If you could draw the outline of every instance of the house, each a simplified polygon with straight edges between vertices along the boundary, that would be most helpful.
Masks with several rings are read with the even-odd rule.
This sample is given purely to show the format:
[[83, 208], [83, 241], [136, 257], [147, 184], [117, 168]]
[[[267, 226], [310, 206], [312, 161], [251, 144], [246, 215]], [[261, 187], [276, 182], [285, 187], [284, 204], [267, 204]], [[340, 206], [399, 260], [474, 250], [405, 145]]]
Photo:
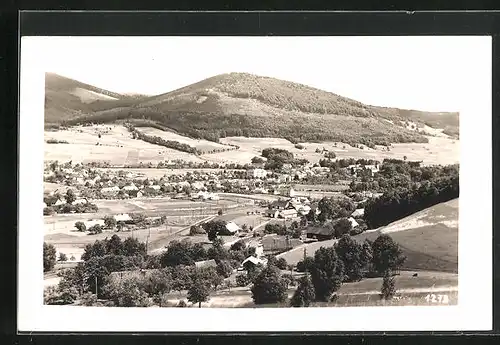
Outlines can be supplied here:
[[362, 208], [358, 209], [356, 209], [351, 215], [351, 217], [355, 218], [359, 218], [364, 216], [364, 209]]
[[115, 186], [111, 187], [106, 187], [101, 189], [101, 194], [107, 196], [113, 196], [117, 195], [120, 190], [119, 187]]
[[267, 209], [265, 213], [265, 216], [272, 218], [278, 218], [278, 217], [280, 213], [280, 211], [275, 209]]
[[88, 202], [88, 200], [84, 198], [80, 198], [82, 199], [76, 199], [72, 204], [72, 205], [87, 204]]
[[265, 261], [261, 259], [254, 257], [255, 256], [250, 256], [243, 261], [241, 265], [244, 268], [248, 270], [249, 269], [253, 267], [255, 267], [259, 265], [265, 265]]
[[306, 178], [308, 174], [306, 172], [298, 171], [294, 173], [293, 178], [295, 180], [302, 180]]
[[260, 187], [258, 187], [254, 189], [253, 192], [257, 194], [268, 194], [268, 189]]
[[194, 264], [197, 269], [204, 268], [211, 268], [209, 267], [216, 268], [217, 266], [217, 264], [215, 260], [211, 259], [211, 260], [198, 261], [194, 263]]
[[285, 199], [280, 199], [275, 201], [270, 204], [270, 208], [274, 210], [281, 210], [288, 209], [290, 206], [290, 201]]
[[132, 219], [129, 214], [117, 214], [119, 215], [114, 215], [113, 218], [114, 218], [116, 222], [128, 222], [132, 221]]
[[211, 200], [215, 201], [220, 200], [220, 198], [218, 194], [214, 193], [209, 193], [208, 195], [208, 199]]
[[137, 191], [139, 190], [135, 184], [134, 183], [130, 183], [130, 184], [123, 187], [123, 190], [128, 192], [131, 191]]
[[308, 214], [310, 212], [311, 208], [310, 206], [306, 205], [299, 204], [295, 204], [294, 207], [298, 214], [302, 216], [304, 216]]
[[334, 238], [334, 228], [332, 227], [318, 226], [312, 226], [307, 228], [306, 233], [306, 237], [308, 238], [312, 238], [316, 239], [320, 241], [329, 240]]
[[358, 223], [353, 217], [351, 217], [347, 219], [351, 222], [352, 229], [353, 228], [355, 228], [360, 225]]
[[226, 225], [226, 230], [230, 233], [234, 235], [235, 234], [242, 229], [239, 226], [233, 222], [228, 222]]
[[255, 248], [255, 255], [258, 259], [259, 258], [263, 256], [264, 250], [263, 246], [260, 242], [254, 241], [248, 244], [249, 249], [250, 248]]
[[145, 191], [149, 193], [155, 193], [159, 192], [161, 187], [158, 185], [150, 185], [145, 187]]
[[247, 170], [247, 177], [249, 178], [253, 178], [258, 179], [265, 178], [267, 175], [267, 171], [263, 169], [255, 168], [257, 169], [251, 169]]
[[290, 172], [292, 169], [292, 164], [288, 163], [285, 164], [284, 163], [281, 170], [285, 172]]
[[195, 190], [201, 190], [205, 188], [203, 182], [198, 181], [196, 182], [191, 183], [191, 188], [193, 188]]
[[290, 219], [298, 217], [298, 215], [297, 210], [296, 210], [294, 208], [290, 209], [283, 210], [279, 213], [279, 217], [285, 219]]
[[103, 219], [90, 219], [92, 220], [84, 221], [84, 223], [87, 229], [95, 225], [99, 225], [103, 227], [105, 226], [105, 223]]
[[281, 252], [292, 249], [304, 243], [298, 239], [294, 239], [287, 236], [283, 236], [275, 234], [270, 234], [263, 236], [262, 241], [263, 251], [266, 253]]
[[140, 192], [137, 192], [136, 196], [139, 198], [143, 197], [144, 193], [142, 191], [138, 191]]

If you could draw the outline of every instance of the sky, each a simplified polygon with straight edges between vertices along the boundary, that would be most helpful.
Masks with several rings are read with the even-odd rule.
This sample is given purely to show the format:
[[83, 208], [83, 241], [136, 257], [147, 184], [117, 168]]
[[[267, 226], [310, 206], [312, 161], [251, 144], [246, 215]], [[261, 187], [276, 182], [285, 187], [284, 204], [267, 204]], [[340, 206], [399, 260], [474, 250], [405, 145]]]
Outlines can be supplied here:
[[325, 37], [44, 37], [39, 60], [44, 66], [45, 71], [55, 73], [115, 92], [153, 95], [167, 92], [218, 74], [233, 72], [244, 72], [283, 79], [308, 85], [360, 101], [366, 104], [432, 111], [459, 111], [461, 99], [467, 97], [468, 79], [472, 80], [476, 69], [485, 64], [484, 46], [490, 42], [487, 37], [421, 37]]

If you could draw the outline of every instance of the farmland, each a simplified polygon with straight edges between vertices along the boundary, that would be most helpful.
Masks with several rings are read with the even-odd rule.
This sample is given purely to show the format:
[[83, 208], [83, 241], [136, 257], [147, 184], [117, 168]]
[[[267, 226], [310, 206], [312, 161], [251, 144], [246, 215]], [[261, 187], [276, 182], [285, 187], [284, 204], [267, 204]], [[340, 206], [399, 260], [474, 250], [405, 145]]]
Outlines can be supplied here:
[[[72, 161], [76, 163], [107, 162], [113, 166], [137, 165], [141, 162], [145, 164], [165, 161], [182, 160], [187, 162], [227, 164], [227, 163], [244, 164], [250, 163], [252, 158], [260, 155], [263, 149], [272, 147], [285, 149], [293, 153], [297, 159], [306, 159], [315, 164], [324, 157], [322, 153], [317, 153], [316, 149], [327, 149], [334, 152], [338, 158], [358, 158], [382, 160], [386, 158], [402, 159], [406, 156], [408, 160], [421, 161], [425, 164], [454, 164], [458, 162], [459, 156], [459, 141], [448, 137], [436, 136], [428, 137], [429, 143], [402, 143], [392, 144], [389, 152], [383, 147], [377, 146], [373, 149], [366, 147], [360, 148], [341, 143], [328, 142], [318, 143], [302, 143], [305, 149], [297, 149], [289, 140], [276, 138], [262, 138], [228, 137], [219, 139], [221, 144], [204, 140], [196, 140], [172, 132], [162, 131], [155, 128], [141, 127], [137, 129], [149, 135], [159, 136], [166, 139], [188, 144], [201, 150], [232, 149], [227, 151], [202, 155], [198, 156], [131, 138], [130, 133], [122, 126], [114, 125], [75, 126], [65, 130], [45, 131], [45, 140], [54, 139], [68, 144], [45, 144], [45, 160]], [[240, 148], [235, 150], [229, 145], [236, 145]]]
[[54, 139], [68, 142], [68, 144], [45, 144], [45, 160], [72, 161], [76, 163], [105, 162], [115, 166], [136, 165], [141, 162], [146, 163], [157, 163], [161, 161], [178, 160], [178, 159], [190, 162], [201, 162], [203, 161], [194, 155], [161, 146], [150, 144], [140, 140], [134, 140], [123, 126], [109, 125], [111, 126], [95, 125], [94, 126], [72, 127], [66, 130], [50, 131], [45, 131], [45, 140]]

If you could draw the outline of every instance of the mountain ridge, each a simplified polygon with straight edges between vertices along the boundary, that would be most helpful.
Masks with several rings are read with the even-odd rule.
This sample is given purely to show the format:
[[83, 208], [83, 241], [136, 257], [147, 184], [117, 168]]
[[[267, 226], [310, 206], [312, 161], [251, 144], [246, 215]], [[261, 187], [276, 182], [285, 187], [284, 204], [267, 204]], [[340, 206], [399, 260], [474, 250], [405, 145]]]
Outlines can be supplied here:
[[426, 142], [426, 138], [418, 130], [426, 125], [433, 128], [448, 128], [450, 133], [458, 133], [459, 115], [455, 112], [431, 112], [367, 105], [352, 99], [302, 84], [247, 73], [233, 72], [214, 76], [169, 92], [153, 96], [128, 98], [93, 102], [86, 113], [59, 119], [59, 123], [72, 124], [90, 122], [111, 122], [119, 120], [148, 120], [173, 129], [184, 134], [216, 141], [221, 137], [230, 136], [275, 136], [285, 138], [289, 137], [305, 141], [332, 140], [363, 143], [370, 146], [376, 144], [386, 145], [392, 142]]

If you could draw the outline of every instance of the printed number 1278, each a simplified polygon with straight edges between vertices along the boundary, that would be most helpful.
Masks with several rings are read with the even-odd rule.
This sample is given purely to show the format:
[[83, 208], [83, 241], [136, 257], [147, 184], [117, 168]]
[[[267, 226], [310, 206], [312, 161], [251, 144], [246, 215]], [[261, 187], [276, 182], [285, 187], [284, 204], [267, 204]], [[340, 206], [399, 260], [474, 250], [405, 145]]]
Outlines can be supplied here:
[[437, 294], [439, 295], [433, 294], [428, 294], [425, 298], [428, 303], [444, 304], [448, 304], [449, 302], [449, 300], [448, 295], [443, 295]]

